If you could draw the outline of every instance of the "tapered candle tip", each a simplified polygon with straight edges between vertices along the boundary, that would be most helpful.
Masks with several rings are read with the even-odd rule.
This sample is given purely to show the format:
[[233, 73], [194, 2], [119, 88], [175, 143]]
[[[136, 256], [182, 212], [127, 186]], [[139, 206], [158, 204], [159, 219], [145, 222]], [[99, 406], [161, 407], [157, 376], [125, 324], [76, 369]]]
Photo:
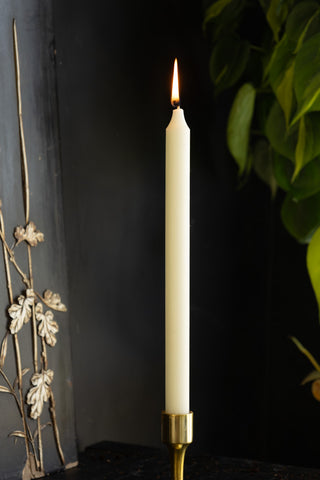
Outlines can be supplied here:
[[171, 103], [174, 108], [176, 108], [180, 106], [179, 88], [178, 71], [178, 66], [177, 57], [174, 62], [173, 78], [172, 85]]

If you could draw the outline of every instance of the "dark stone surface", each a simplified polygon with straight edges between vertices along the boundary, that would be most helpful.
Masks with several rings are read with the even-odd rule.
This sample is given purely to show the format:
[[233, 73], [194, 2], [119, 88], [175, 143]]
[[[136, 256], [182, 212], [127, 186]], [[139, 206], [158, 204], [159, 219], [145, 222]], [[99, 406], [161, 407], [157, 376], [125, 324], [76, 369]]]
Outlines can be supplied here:
[[[126, 480], [139, 478], [146, 480], [166, 480], [170, 479], [168, 457], [165, 448], [160, 449], [107, 442], [103, 442], [86, 449], [80, 456], [80, 462], [78, 467], [70, 471], [52, 475], [52, 480]], [[186, 454], [184, 480], [320, 480], [320, 470], [270, 464], [255, 461], [235, 459], [210, 455], [196, 454], [190, 446]]]

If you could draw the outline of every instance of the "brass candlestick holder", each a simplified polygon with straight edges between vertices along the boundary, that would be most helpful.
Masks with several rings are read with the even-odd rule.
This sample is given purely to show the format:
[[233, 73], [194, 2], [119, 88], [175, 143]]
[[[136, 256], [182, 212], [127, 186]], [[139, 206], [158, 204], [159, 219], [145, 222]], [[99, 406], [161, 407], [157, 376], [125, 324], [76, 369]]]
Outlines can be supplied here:
[[193, 438], [193, 412], [186, 414], [181, 414], [179, 415], [162, 412], [161, 419], [161, 432], [162, 442], [168, 446], [171, 468], [171, 480], [183, 480], [184, 461], [186, 449], [190, 443], [191, 445]]

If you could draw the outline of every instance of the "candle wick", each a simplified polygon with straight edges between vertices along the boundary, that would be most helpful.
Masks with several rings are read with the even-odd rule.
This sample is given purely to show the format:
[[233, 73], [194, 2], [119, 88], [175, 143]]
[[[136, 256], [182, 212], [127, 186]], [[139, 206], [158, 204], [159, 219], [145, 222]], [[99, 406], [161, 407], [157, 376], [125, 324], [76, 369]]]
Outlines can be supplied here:
[[178, 100], [173, 100], [172, 102], [172, 106], [176, 109], [180, 108], [180, 101]]

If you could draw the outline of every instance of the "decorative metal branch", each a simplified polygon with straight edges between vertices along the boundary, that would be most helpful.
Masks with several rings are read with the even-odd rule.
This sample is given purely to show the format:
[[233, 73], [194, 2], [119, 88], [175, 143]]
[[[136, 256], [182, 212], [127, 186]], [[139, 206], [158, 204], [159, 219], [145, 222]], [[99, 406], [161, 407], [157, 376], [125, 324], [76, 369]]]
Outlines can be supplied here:
[[[65, 461], [60, 439], [56, 413], [56, 405], [52, 388], [54, 374], [53, 370], [48, 368], [47, 345], [52, 348], [56, 345], [59, 328], [58, 324], [54, 319], [53, 310], [64, 312], [68, 309], [61, 301], [60, 295], [47, 289], [42, 296], [34, 290], [34, 276], [32, 258], [32, 249], [44, 240], [44, 235], [37, 228], [34, 222], [30, 220], [30, 196], [28, 166], [23, 121], [20, 68], [16, 23], [13, 19], [13, 38], [16, 80], [16, 85], [23, 186], [25, 215], [25, 227], [20, 225], [15, 228], [14, 235], [16, 242], [14, 247], [10, 248], [6, 240], [4, 219], [0, 200], [0, 240], [2, 244], [9, 303], [8, 312], [10, 320], [8, 327], [0, 347], [0, 374], [6, 385], [0, 385], [0, 392], [12, 395], [22, 420], [22, 430], [15, 430], [8, 435], [24, 439], [29, 473], [30, 478], [35, 478], [45, 474], [43, 455], [42, 431], [47, 425], [52, 425], [57, 450], [62, 466]], [[29, 323], [31, 327], [33, 348], [33, 371], [30, 381], [32, 385], [25, 397], [23, 385], [23, 377], [29, 372], [31, 368], [22, 368], [22, 363], [19, 340], [23, 340], [25, 330], [24, 326]], [[16, 380], [12, 384], [4, 370], [8, 347], [8, 341], [11, 335], [15, 354], [17, 374]], [[27, 275], [17, 263], [13, 249], [24, 243], [27, 247], [28, 273]], [[13, 296], [10, 267], [13, 267], [20, 276], [24, 286], [24, 292], [19, 295], [15, 301]], [[41, 417], [44, 406], [48, 401], [51, 423], [41, 425]], [[37, 428], [32, 436], [29, 425], [34, 419], [37, 423]], [[44, 304], [52, 310], [44, 310]], [[30, 407], [29, 413], [30, 421], [27, 412], [28, 406]]]

